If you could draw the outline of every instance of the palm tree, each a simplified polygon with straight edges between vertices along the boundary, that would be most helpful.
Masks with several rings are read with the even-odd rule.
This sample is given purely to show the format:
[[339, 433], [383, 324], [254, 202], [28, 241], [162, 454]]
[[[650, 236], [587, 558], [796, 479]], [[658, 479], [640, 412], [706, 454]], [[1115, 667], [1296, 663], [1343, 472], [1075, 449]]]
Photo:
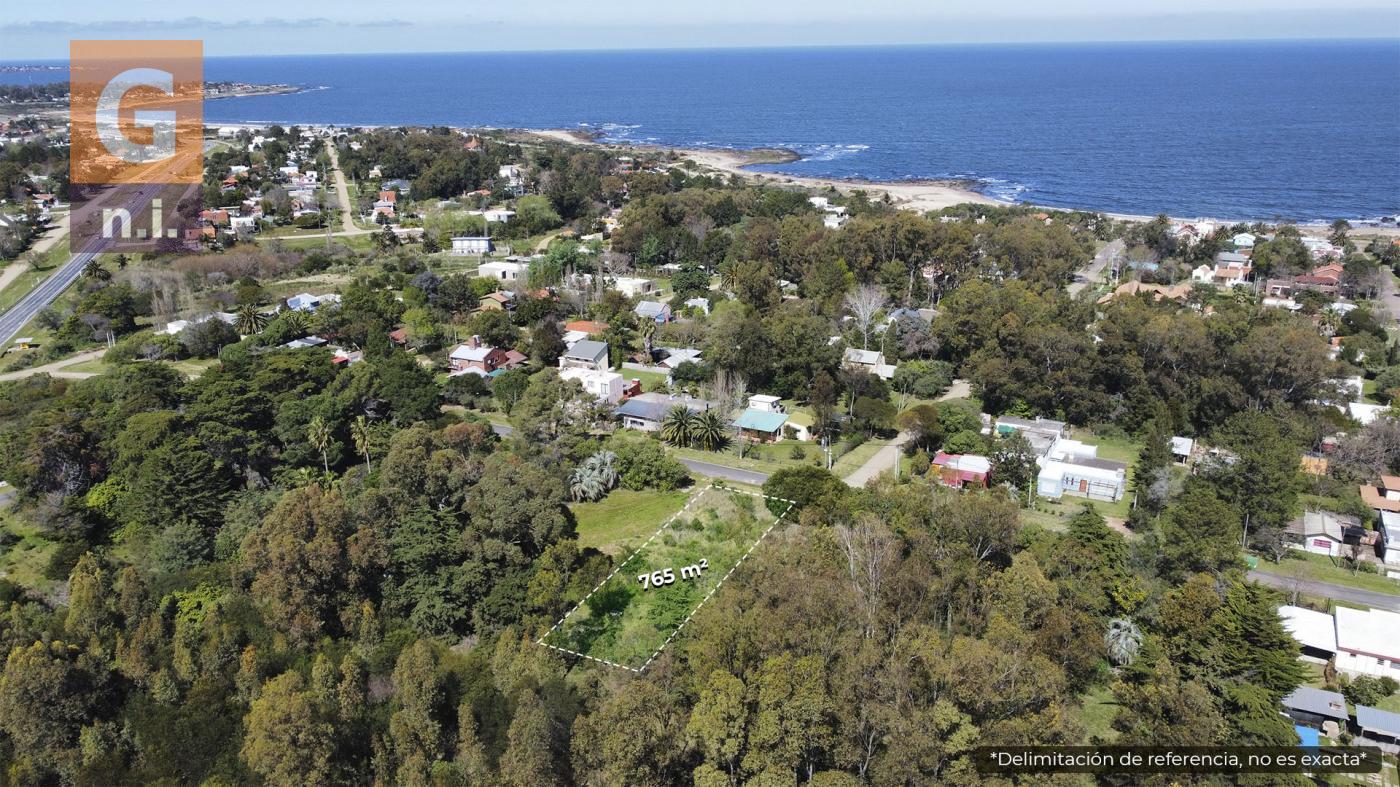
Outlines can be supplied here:
[[674, 446], [687, 446], [693, 441], [695, 428], [697, 421], [696, 416], [685, 405], [677, 405], [669, 410], [662, 420], [660, 431], [662, 440]]
[[350, 430], [357, 452], [365, 458], [367, 472], [370, 468], [370, 445], [371, 437], [370, 428], [365, 416], [359, 415], [351, 425]]
[[104, 268], [95, 256], [85, 264], [81, 275], [88, 278], [104, 281], [111, 280], [112, 274]]
[[1123, 618], [1116, 618], [1110, 621], [1105, 637], [1105, 642], [1109, 658], [1115, 665], [1125, 666], [1131, 663], [1138, 653], [1143, 641], [1143, 634], [1133, 621]]
[[657, 332], [658, 326], [654, 319], [644, 318], [639, 327], [639, 332], [643, 340], [646, 357], [645, 363], [649, 364], [652, 363], [653, 342]]
[[711, 409], [700, 413], [695, 416], [691, 437], [692, 441], [705, 451], [720, 451], [729, 443], [729, 425], [717, 410]]
[[311, 321], [309, 316], [304, 312], [293, 310], [286, 310], [277, 318], [282, 321], [291, 331], [303, 336], [310, 332]]
[[583, 461], [571, 476], [569, 487], [571, 497], [577, 501], [595, 501], [600, 499], [617, 484], [619, 477], [614, 465], [617, 457], [612, 451], [601, 450]]
[[312, 418], [308, 425], [308, 442], [321, 453], [323, 458], [323, 465], [325, 472], [329, 474], [328, 459], [328, 450], [333, 431], [322, 416], [318, 415]]
[[247, 336], [261, 332], [267, 326], [268, 318], [252, 304], [248, 304], [239, 308], [236, 314], [234, 325], [238, 333]]

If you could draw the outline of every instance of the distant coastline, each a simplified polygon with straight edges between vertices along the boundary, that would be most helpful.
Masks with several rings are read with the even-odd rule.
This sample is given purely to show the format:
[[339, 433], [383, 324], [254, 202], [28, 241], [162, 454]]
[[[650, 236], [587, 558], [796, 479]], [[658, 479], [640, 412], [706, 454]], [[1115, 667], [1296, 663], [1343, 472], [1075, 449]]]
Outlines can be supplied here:
[[921, 211], [939, 210], [958, 204], [1010, 205], [1015, 203], [990, 197], [974, 190], [972, 181], [953, 179], [884, 181], [850, 178], [824, 178], [753, 171], [750, 167], [760, 164], [783, 164], [802, 160], [801, 154], [786, 148], [723, 149], [628, 143], [622, 144], [603, 141], [597, 133], [579, 129], [538, 129], [523, 131], [527, 136], [551, 141], [621, 150], [672, 152], [691, 160], [701, 167], [736, 175], [760, 183], [775, 185], [792, 185], [815, 189], [833, 189], [846, 194], [861, 190], [876, 195], [887, 194], [898, 207]]

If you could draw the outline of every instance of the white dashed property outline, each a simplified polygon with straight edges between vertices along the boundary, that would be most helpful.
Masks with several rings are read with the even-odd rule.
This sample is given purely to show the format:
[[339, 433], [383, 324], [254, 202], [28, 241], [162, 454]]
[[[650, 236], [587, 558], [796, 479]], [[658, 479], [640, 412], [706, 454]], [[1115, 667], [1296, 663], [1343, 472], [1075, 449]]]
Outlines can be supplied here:
[[[537, 644], [564, 653], [640, 674], [658, 657], [660, 653], [679, 633], [714, 594], [795, 505], [795, 501], [742, 490], [717, 486], [712, 482], [694, 493], [682, 508], [665, 521], [645, 542], [620, 563], [579, 602], [567, 612], [543, 635], [537, 640]], [[787, 503], [787, 507], [778, 515], [740, 558], [653, 653], [640, 668], [632, 667], [553, 645], [544, 641], [575, 612], [582, 608], [591, 596], [600, 589], [639, 554], [658, 536], [689, 510], [692, 505], [709, 489], [714, 489]]]

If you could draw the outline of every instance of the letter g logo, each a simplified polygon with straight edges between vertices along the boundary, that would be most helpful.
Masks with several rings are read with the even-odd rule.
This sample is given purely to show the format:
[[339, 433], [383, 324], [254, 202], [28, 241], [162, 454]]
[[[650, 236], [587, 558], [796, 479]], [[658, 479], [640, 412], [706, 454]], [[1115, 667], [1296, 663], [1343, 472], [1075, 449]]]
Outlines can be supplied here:
[[142, 67], [129, 69], [117, 75], [104, 86], [98, 98], [95, 110], [97, 136], [106, 150], [123, 161], [132, 164], [147, 164], [173, 157], [176, 152], [176, 112], [140, 110], [134, 112], [134, 125], [152, 129], [152, 142], [148, 144], [137, 143], [126, 136], [120, 125], [120, 109], [123, 98], [133, 89], [139, 87], [152, 87], [174, 99], [174, 78], [171, 73], [153, 68]]

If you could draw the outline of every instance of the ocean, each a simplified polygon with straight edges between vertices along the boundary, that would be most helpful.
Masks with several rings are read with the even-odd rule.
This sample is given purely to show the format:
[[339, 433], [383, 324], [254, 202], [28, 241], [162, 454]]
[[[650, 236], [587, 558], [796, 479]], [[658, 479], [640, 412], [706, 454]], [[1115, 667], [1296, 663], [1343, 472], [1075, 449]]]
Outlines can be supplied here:
[[438, 124], [524, 128], [584, 128], [612, 141], [726, 148], [781, 147], [796, 151], [802, 160], [755, 169], [799, 175], [880, 180], [963, 178], [990, 196], [1045, 205], [1130, 213], [1239, 219], [1354, 220], [1400, 215], [1400, 40], [1382, 40], [635, 51], [629, 52], [483, 53], [208, 58], [206, 79], [302, 85], [298, 94], [207, 101], [205, 122], [291, 122], [382, 125]]

